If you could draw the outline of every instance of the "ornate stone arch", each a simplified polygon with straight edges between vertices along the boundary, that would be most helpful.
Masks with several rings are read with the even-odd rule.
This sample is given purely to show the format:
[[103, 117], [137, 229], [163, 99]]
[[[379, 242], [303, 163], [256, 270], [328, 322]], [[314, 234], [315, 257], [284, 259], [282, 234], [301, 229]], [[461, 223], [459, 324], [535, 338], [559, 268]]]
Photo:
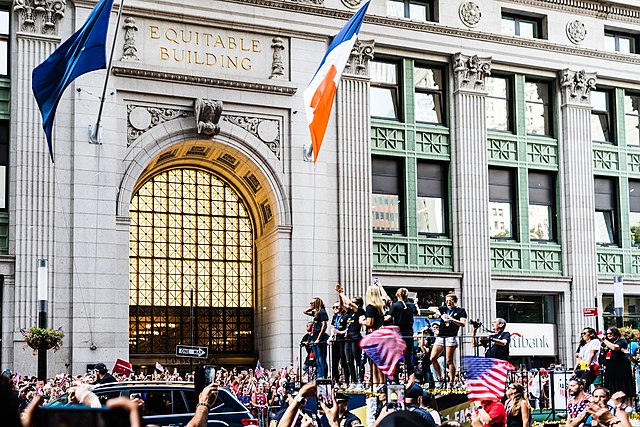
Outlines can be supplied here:
[[117, 207], [117, 216], [128, 217], [130, 199], [141, 177], [159, 168], [188, 164], [197, 165], [223, 174], [245, 197], [256, 221], [256, 231], [259, 236], [274, 227], [291, 226], [290, 202], [285, 190], [284, 174], [273, 166], [281, 163], [274, 154], [263, 142], [247, 131], [227, 121], [220, 121], [220, 133], [211, 139], [197, 133], [193, 118], [183, 117], [160, 124], [141, 135], [134, 141], [124, 160], [125, 171], [118, 190]]

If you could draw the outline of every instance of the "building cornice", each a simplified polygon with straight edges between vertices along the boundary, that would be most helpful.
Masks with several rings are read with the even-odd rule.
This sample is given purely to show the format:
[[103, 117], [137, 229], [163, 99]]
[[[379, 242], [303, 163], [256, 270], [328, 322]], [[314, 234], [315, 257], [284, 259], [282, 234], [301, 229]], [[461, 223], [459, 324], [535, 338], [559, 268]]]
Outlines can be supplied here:
[[113, 75], [125, 77], [133, 77], [143, 79], [159, 81], [171, 81], [206, 86], [238, 89], [291, 96], [297, 92], [297, 86], [289, 82], [279, 80], [277, 84], [270, 84], [258, 82], [235, 80], [194, 75], [154, 70], [128, 66], [123, 66], [117, 65], [112, 67], [112, 71]]
[[640, 8], [614, 4], [592, 0], [502, 0], [505, 2], [515, 3], [519, 5], [538, 7], [557, 10], [589, 16], [602, 19], [616, 20], [625, 22], [636, 23], [640, 23]]

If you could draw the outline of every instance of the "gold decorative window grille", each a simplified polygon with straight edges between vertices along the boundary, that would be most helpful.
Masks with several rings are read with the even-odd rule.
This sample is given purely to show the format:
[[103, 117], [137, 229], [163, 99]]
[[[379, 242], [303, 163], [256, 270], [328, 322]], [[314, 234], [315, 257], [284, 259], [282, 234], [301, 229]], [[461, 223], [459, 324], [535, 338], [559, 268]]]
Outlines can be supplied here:
[[190, 312], [192, 305], [194, 310], [193, 345], [208, 346], [210, 353], [253, 354], [253, 227], [246, 205], [233, 188], [217, 176], [199, 169], [177, 168], [160, 172], [142, 185], [133, 196], [130, 207], [130, 350], [132, 354], [169, 354], [175, 352], [175, 344], [191, 344]]

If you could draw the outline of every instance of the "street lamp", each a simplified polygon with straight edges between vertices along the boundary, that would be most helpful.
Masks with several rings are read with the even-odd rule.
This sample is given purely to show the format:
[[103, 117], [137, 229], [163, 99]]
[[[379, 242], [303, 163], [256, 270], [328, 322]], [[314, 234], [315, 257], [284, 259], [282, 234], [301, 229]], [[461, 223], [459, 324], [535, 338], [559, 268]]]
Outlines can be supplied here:
[[614, 300], [614, 311], [616, 318], [616, 326], [619, 328], [623, 326], [624, 301], [623, 282], [623, 276], [617, 276], [613, 278]]
[[[43, 329], [47, 328], [47, 312], [48, 290], [48, 263], [47, 259], [38, 259], [38, 280], [37, 284], [38, 312], [38, 327]], [[47, 346], [46, 341], [42, 340], [38, 349], [38, 365], [37, 369], [38, 379], [45, 382], [47, 378]]]

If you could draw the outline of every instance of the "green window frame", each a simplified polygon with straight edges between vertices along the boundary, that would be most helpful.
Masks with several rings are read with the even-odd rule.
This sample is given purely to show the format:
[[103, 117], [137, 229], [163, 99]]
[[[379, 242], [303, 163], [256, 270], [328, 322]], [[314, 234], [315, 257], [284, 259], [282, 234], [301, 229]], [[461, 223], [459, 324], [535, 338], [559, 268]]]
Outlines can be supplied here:
[[596, 244], [604, 246], [615, 246], [619, 244], [617, 229], [619, 222], [617, 204], [617, 190], [616, 179], [612, 177], [594, 177], [595, 199], [595, 226]]
[[402, 233], [404, 224], [403, 217], [404, 213], [403, 208], [403, 184], [404, 176], [403, 159], [399, 157], [389, 156], [372, 156], [372, 187], [371, 204], [372, 226], [374, 232], [385, 233]]
[[502, 13], [501, 24], [502, 34], [520, 37], [531, 38], [535, 38], [539, 39], [543, 38], [543, 20], [539, 18], [504, 12]]

